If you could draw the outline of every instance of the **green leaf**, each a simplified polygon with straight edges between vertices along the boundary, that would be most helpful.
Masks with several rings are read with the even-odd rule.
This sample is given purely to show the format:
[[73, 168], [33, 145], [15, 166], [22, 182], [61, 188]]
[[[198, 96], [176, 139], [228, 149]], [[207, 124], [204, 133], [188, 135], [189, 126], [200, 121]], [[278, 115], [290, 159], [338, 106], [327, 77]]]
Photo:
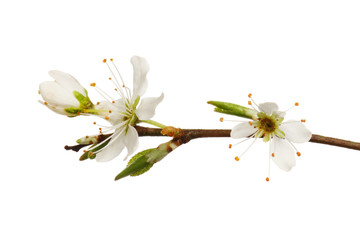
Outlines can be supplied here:
[[138, 153], [131, 158], [126, 168], [115, 177], [115, 181], [130, 175], [133, 176], [137, 176], [142, 174], [149, 170], [153, 165], [154, 164], [147, 162], [148, 158], [147, 154], [155, 150], [156, 150], [156, 148], [154, 149], [148, 149]]

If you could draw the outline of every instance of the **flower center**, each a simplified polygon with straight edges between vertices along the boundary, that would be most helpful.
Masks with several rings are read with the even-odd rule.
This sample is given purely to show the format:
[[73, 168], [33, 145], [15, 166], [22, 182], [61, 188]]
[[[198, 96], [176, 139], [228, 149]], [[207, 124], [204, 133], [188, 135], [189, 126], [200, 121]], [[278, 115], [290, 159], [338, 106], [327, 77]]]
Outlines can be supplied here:
[[260, 119], [260, 124], [259, 129], [261, 129], [267, 133], [271, 133], [274, 132], [277, 126], [276, 120], [270, 117], [266, 116], [265, 118]]

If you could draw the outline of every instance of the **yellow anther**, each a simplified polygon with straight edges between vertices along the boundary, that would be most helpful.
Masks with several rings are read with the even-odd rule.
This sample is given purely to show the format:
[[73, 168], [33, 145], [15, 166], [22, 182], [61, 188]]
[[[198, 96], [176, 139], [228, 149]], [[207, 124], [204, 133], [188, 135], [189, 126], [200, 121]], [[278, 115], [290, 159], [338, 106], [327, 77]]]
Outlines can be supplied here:
[[110, 111], [109, 109], [109, 113], [112, 113], [111, 109]]
[[252, 105], [252, 102], [250, 101], [248, 101], [248, 105]]
[[102, 128], [99, 128], [100, 131], [102, 131]]
[[125, 88], [125, 85], [122, 85], [123, 88]]
[[300, 157], [301, 155], [301, 153], [300, 152], [295, 153], [298, 154], [296, 155]]
[[224, 120], [224, 118], [222, 116], [220, 119], [220, 122], [223, 122]]
[[248, 97], [251, 98], [252, 96], [251, 92], [250, 94], [249, 92]]
[[232, 144], [229, 144], [229, 148], [231, 149], [232, 148]]
[[89, 136], [86, 136], [86, 138], [89, 138]]
[[111, 61], [113, 61], [112, 57], [110, 60]]
[[299, 103], [297, 102], [295, 102], [295, 106], [299, 106]]
[[96, 125], [96, 122], [93, 122], [94, 125]]
[[267, 176], [266, 181], [269, 181], [269, 177], [268, 178]]
[[40, 91], [41, 90], [38, 90], [38, 94], [41, 94]]
[[104, 118], [107, 120], [109, 120], [109, 117], [107, 116]]
[[93, 152], [89, 152], [89, 155], [92, 156], [93, 156]]
[[96, 85], [96, 83], [91, 83], [90, 86], [95, 87]]
[[275, 154], [274, 153], [270, 154], [273, 156], [271, 157], [275, 157]]
[[115, 101], [112, 101], [112, 103], [115, 103]]
[[107, 59], [103, 59], [103, 63], [106, 63]]
[[101, 102], [97, 102], [97, 105], [101, 104], [99, 103]]
[[84, 150], [82, 151], [85, 153], [88, 151]]
[[253, 125], [251, 121], [248, 122], [251, 127]]
[[240, 160], [238, 156], [236, 156], [235, 159], [237, 161], [239, 161]]
[[43, 103], [46, 105], [48, 105], [48, 103], [46, 102]]
[[116, 88], [113, 90], [118, 91], [118, 89]]
[[109, 76], [109, 80], [112, 80], [111, 76], [110, 78]]
[[301, 122], [305, 123], [307, 121], [305, 119], [301, 119]]

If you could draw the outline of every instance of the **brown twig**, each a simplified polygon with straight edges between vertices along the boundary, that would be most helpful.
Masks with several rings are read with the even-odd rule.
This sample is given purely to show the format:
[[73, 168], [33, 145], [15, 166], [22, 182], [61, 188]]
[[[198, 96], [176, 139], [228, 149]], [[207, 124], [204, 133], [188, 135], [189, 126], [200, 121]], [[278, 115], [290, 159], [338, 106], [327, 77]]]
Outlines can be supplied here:
[[[184, 135], [189, 141], [193, 139], [200, 138], [225, 137], [230, 137], [231, 129], [182, 129]], [[309, 142], [311, 142], [323, 144], [340, 147], [357, 150], [360, 150], [360, 142], [354, 142], [346, 140], [329, 137], [321, 136], [322, 135], [313, 134]], [[161, 133], [162, 129], [158, 128], [150, 128], [139, 126], [135, 126], [139, 136], [165, 136]], [[82, 145], [66, 146], [65, 145], [65, 149], [68, 150], [78, 151], [82, 148], [92, 144], [80, 144]], [[108, 138], [111, 134], [106, 134], [108, 135], [104, 135], [104, 139]]]
[[[190, 140], [198, 138], [223, 137], [230, 137], [231, 129], [182, 129], [184, 133]], [[319, 143], [329, 145], [358, 150], [360, 150], [360, 142], [354, 142], [346, 140], [329, 137], [322, 136], [315, 134], [313, 134], [309, 142]], [[160, 128], [145, 128], [147, 127], [136, 126], [136, 130], [138, 131], [139, 136], [163, 136]]]

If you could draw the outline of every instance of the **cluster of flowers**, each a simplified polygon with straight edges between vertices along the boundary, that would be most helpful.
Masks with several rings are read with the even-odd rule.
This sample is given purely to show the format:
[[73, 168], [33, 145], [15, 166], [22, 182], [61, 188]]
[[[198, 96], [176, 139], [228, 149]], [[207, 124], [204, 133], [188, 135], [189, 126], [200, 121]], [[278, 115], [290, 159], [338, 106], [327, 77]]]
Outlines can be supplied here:
[[[44, 100], [40, 102], [54, 112], [71, 117], [82, 115], [92, 115], [107, 120], [110, 124], [106, 126], [99, 125], [99, 135], [86, 136], [78, 140], [78, 144], [91, 144], [88, 150], [85, 150], [85, 157], [95, 159], [102, 162], [112, 160], [126, 148], [127, 152], [126, 158], [134, 153], [138, 146], [139, 136], [134, 126], [138, 123], [145, 122], [161, 127], [166, 127], [151, 120], [154, 115], [156, 107], [164, 98], [163, 93], [158, 97], [142, 98], [148, 86], [147, 75], [150, 67], [144, 58], [135, 56], [130, 59], [133, 66], [133, 90], [127, 87], [113, 59], [103, 61], [107, 66], [111, 74], [110, 79], [114, 85], [118, 97], [114, 98], [99, 88], [95, 82], [89, 85], [93, 87], [103, 96], [104, 100], [94, 104], [89, 98], [87, 90], [71, 75], [60, 71], [49, 71], [50, 76], [56, 81], [49, 81], [41, 83], [39, 87], [39, 92]], [[271, 158], [281, 170], [289, 171], [296, 164], [295, 155], [300, 156], [293, 143], [300, 143], [309, 141], [312, 134], [303, 124], [306, 120], [284, 122], [285, 112], [279, 111], [277, 104], [270, 102], [256, 104], [249, 93], [250, 99], [248, 103], [252, 108], [246, 108], [238, 105], [219, 102], [209, 102], [216, 106], [219, 112], [248, 118], [250, 121], [243, 121], [234, 127], [231, 132], [231, 137], [237, 139], [243, 137], [244, 141], [229, 145], [230, 149], [235, 145], [247, 140], [254, 139], [247, 149], [249, 149], [258, 138], [262, 138], [264, 142], [270, 142], [269, 161], [269, 172]], [[103, 135], [110, 132], [109, 137], [104, 140]], [[246, 151], [240, 157], [236, 155], [235, 160], [239, 160]]]

